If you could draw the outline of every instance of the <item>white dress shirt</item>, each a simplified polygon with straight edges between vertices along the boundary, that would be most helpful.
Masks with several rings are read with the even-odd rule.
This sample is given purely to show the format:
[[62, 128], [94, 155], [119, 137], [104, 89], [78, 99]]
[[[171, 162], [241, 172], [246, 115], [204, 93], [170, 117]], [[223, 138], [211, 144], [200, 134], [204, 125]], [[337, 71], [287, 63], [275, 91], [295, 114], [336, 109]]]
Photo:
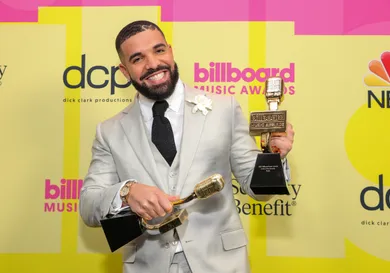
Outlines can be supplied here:
[[[184, 86], [180, 78], [177, 83], [176, 87], [173, 93], [166, 101], [168, 102], [169, 106], [165, 113], [165, 117], [170, 121], [174, 135], [174, 138], [177, 152], [178, 154], [181, 142], [183, 128], [184, 106]], [[155, 101], [147, 98], [140, 94], [139, 95], [139, 101], [142, 117], [146, 126], [147, 130], [148, 136], [151, 136], [151, 130], [153, 122], [153, 115], [152, 108], [155, 102]]]

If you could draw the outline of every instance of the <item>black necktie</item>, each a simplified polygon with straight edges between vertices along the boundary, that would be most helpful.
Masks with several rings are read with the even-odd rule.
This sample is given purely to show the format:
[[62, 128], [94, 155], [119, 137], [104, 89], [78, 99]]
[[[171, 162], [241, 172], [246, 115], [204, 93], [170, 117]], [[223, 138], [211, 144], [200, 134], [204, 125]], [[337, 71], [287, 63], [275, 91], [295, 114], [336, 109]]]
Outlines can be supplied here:
[[152, 126], [152, 141], [165, 159], [170, 166], [174, 159], [176, 154], [176, 150], [172, 128], [170, 123], [168, 119], [164, 115], [164, 114], [168, 107], [168, 102], [164, 100], [162, 101], [156, 101], [153, 106], [152, 111], [153, 109], [153, 118], [154, 118]]

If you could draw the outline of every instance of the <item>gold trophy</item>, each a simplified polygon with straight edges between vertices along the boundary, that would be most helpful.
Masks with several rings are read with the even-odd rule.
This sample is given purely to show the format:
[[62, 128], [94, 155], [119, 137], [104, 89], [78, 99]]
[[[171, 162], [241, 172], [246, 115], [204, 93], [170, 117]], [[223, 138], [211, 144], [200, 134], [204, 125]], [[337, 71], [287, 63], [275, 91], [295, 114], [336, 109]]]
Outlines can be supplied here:
[[181, 225], [188, 217], [187, 209], [180, 209], [179, 206], [187, 203], [195, 199], [204, 199], [208, 198], [222, 190], [225, 184], [223, 177], [219, 174], [214, 174], [196, 185], [192, 194], [185, 198], [171, 202], [173, 206], [172, 212], [162, 217], [155, 218], [149, 221], [147, 221], [140, 217], [129, 209], [124, 210], [115, 215], [110, 215], [100, 221], [108, 243], [112, 252], [142, 235], [147, 230], [152, 235], [156, 235], [165, 233]]
[[[186, 209], [178, 209], [178, 206], [189, 202], [195, 199], [206, 199], [210, 197], [224, 188], [224, 181], [222, 175], [216, 174], [209, 177], [196, 185], [192, 194], [187, 197], [171, 202], [173, 206], [173, 211], [161, 219], [161, 217], [154, 219], [150, 221], [146, 221], [142, 218], [142, 224], [146, 229], [151, 230], [158, 230], [160, 234], [164, 233], [175, 228], [183, 223], [187, 219], [188, 215]], [[151, 222], [156, 222], [157, 220], [158, 224], [154, 224]]]
[[287, 111], [278, 109], [284, 98], [284, 83], [282, 77], [271, 77], [266, 80], [265, 87], [265, 96], [268, 106], [268, 111], [255, 111], [250, 113], [250, 126], [249, 131], [251, 136], [260, 136], [260, 148], [262, 153], [258, 154], [251, 182], [251, 189], [256, 194], [266, 194], [289, 195], [287, 184], [283, 170], [283, 166], [279, 152], [276, 147], [270, 147], [270, 138], [272, 133], [285, 133], [287, 124]]

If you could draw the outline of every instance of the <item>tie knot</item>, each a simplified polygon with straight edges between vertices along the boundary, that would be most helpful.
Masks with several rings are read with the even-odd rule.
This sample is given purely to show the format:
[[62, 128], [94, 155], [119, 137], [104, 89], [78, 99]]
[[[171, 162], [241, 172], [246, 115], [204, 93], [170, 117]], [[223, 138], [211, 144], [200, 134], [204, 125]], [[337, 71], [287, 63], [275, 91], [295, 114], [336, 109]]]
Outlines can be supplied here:
[[158, 116], [164, 116], [164, 114], [168, 107], [169, 106], [167, 101], [165, 100], [161, 100], [163, 101], [156, 101], [153, 106], [152, 108], [153, 112], [153, 117]]

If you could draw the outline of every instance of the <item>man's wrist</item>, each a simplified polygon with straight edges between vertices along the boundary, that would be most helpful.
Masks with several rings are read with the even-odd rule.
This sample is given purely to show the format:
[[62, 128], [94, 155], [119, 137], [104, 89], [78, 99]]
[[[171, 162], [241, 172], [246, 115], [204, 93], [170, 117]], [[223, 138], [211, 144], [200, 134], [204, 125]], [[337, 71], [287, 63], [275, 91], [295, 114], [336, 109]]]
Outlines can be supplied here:
[[127, 201], [128, 197], [130, 194], [132, 186], [137, 183], [134, 181], [128, 181], [120, 190], [120, 197], [122, 201], [123, 205], [129, 205]]

